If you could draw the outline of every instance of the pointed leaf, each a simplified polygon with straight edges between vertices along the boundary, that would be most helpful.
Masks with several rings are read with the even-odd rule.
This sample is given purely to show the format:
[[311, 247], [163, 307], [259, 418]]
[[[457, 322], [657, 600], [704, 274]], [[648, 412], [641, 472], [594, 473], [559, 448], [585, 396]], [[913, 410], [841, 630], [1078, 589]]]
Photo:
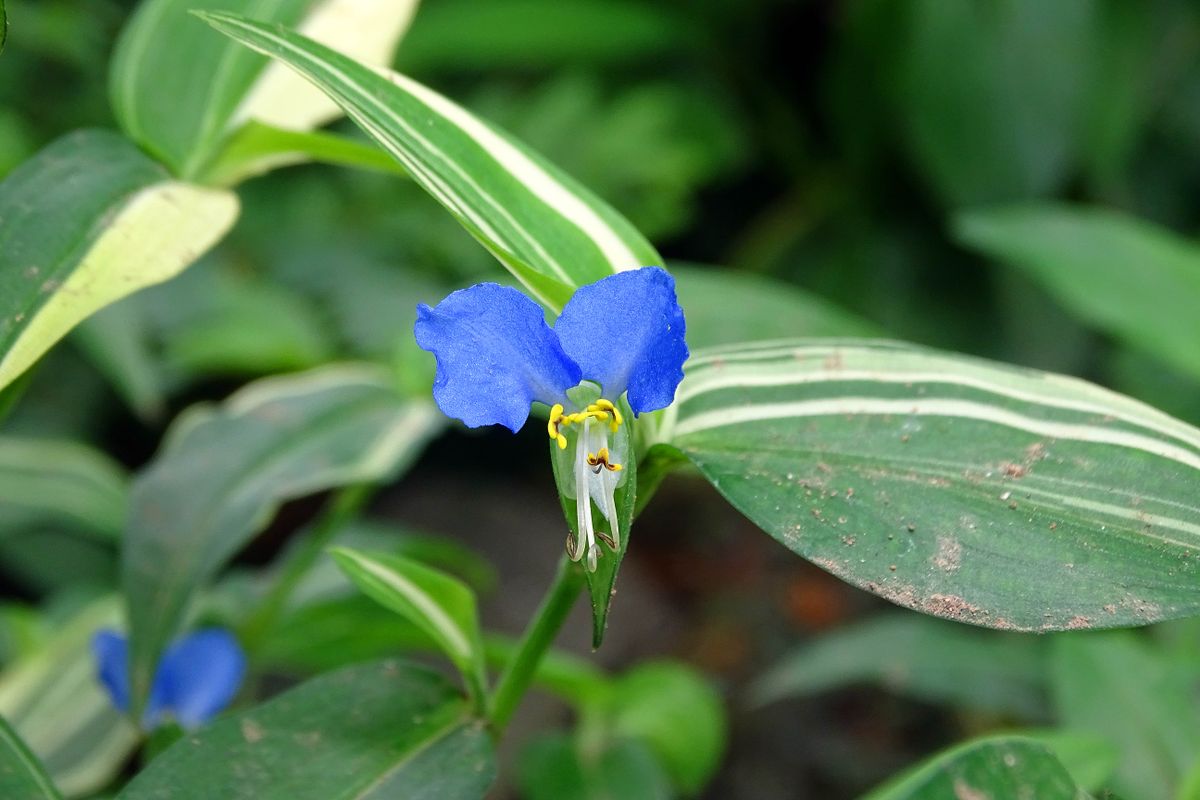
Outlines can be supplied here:
[[135, 705], [145, 700], [160, 652], [180, 630], [191, 596], [267, 523], [281, 502], [345, 484], [387, 480], [406, 467], [444, 420], [429, 403], [406, 400], [391, 387], [386, 374], [366, 366], [335, 365], [306, 373], [262, 380], [245, 388], [219, 406], [194, 408], [173, 425], [158, 456], [135, 480], [131, 499], [132, 509], [123, 549], [123, 588], [128, 603], [131, 635], [131, 683]]
[[4, 718], [0, 715], [0, 797], [9, 798], [13, 800], [61, 800], [61, 796], [37, 759]]
[[1049, 630], [1138, 625], [1200, 612], [1200, 431], [1144, 404], [1076, 379], [898, 344], [800, 340], [721, 348], [694, 354], [673, 406], [664, 413], [659, 437], [680, 449], [735, 506], [781, 543], [838, 576], [898, 604], [954, 620], [1003, 629]]
[[459, 668], [466, 680], [482, 691], [484, 661], [474, 593], [458, 579], [407, 558], [381, 553], [366, 553], [343, 547], [331, 549], [332, 555], [345, 574], [369, 597], [414, 623], [432, 638]]
[[219, 30], [251, 48], [281, 60], [305, 76], [335, 100], [351, 118], [403, 165], [406, 171], [549, 307], [560, 309], [577, 287], [618, 271], [662, 263], [652, 246], [620, 215], [573, 180], [510, 137], [434, 91], [406, 77], [376, 71], [292, 31], [223, 13], [207, 13], [200, 15]]
[[414, 800], [480, 800], [496, 774], [492, 744], [482, 724], [472, 719], [461, 696], [440, 676], [419, 666], [391, 660], [353, 666], [315, 678], [260, 706], [222, 718], [198, 733], [185, 737], [159, 756], [118, 795], [118, 800], [206, 800], [217, 797], [228, 800], [386, 800], [399, 797]]
[[239, 203], [233, 194], [169, 180], [167, 173], [121, 136], [103, 131], [81, 131], [57, 140], [0, 182], [0, 318], [0, 389], [13, 381], [70, 330], [93, 313], [138, 289], [167, 280], [180, 272], [223, 236], [236, 218]]

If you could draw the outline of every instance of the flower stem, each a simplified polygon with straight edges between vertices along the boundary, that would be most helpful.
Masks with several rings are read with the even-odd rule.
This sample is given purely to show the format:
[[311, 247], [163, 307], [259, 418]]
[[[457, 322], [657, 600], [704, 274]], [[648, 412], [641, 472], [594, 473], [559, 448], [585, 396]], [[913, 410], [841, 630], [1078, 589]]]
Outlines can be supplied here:
[[284, 563], [281, 574], [262, 601], [241, 626], [241, 638], [247, 649], [253, 651], [276, 623], [296, 587], [307, 574], [336, 534], [352, 519], [356, 516], [369, 499], [375, 488], [373, 484], [356, 484], [341, 488], [327, 503], [315, 525], [299, 545], [295, 554]]
[[549, 649], [575, 602], [584, 584], [584, 577], [580, 568], [564, 556], [560, 561], [554, 578], [540, 606], [521, 639], [515, 656], [501, 675], [492, 698], [491, 722], [497, 735], [504, 729], [533, 680], [540, 662]]

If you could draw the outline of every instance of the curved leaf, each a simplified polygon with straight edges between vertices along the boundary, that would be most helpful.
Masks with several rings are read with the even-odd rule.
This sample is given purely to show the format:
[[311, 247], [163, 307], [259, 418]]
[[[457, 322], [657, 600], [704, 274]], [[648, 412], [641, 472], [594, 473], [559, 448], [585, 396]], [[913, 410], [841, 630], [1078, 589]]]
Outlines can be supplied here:
[[122, 137], [105, 131], [80, 131], [57, 140], [0, 182], [0, 389], [10, 383], [77, 324], [105, 306], [137, 290], [175, 276], [219, 240], [236, 218], [239, 203], [232, 193], [171, 181], [165, 171]]
[[651, 245], [625, 219], [590, 192], [518, 142], [441, 95], [406, 77], [392, 73], [382, 74], [294, 32], [223, 13], [203, 13], [202, 18], [235, 40], [288, 64], [331, 96], [359, 126], [398, 160], [412, 177], [548, 306], [559, 310], [577, 287], [618, 271], [663, 263]]
[[406, 400], [391, 387], [385, 374], [365, 366], [336, 365], [297, 375], [261, 380], [238, 392], [220, 406], [194, 408], [173, 425], [157, 458], [136, 478], [131, 497], [132, 510], [123, 549], [122, 582], [129, 609], [131, 640], [131, 681], [135, 705], [146, 697], [159, 654], [180, 629], [192, 595], [269, 520], [279, 503], [336, 486], [391, 478], [411, 461], [444, 420], [429, 403]]
[[417, 665], [388, 661], [353, 666], [315, 678], [258, 707], [219, 720], [203, 730], [181, 740], [158, 757], [118, 795], [118, 800], [206, 800], [218, 797], [224, 800], [369, 800], [476, 800], [483, 797], [495, 774], [493, 747], [482, 724], [472, 719], [462, 698], [441, 676]]
[[954, 620], [1003, 629], [1048, 630], [1139, 625], [1200, 611], [1200, 431], [1132, 399], [1074, 379], [893, 343], [804, 340], [731, 347], [694, 354], [673, 405], [663, 417], [658, 436], [686, 454], [727, 499], [780, 542], [829, 571], [898, 604]]
[[110, 93], [115, 114], [126, 132], [183, 177], [197, 177], [220, 149], [224, 136], [251, 119], [278, 127], [307, 130], [336, 116], [336, 107], [318, 92], [254, 54], [213, 33], [188, 13], [193, 10], [236, 10], [270, 22], [297, 25], [333, 47], [349, 51], [371, 63], [386, 64], [413, 14], [416, 0], [207, 0], [144, 0], [119, 39], [110, 69]]
[[34, 755], [2, 716], [0, 716], [0, 796], [14, 800], [61, 800], [61, 796]]
[[102, 453], [78, 442], [5, 436], [0, 438], [0, 537], [28, 524], [31, 517], [66, 521], [72, 529], [115, 543], [120, 538], [128, 508], [128, 480], [123, 470]]

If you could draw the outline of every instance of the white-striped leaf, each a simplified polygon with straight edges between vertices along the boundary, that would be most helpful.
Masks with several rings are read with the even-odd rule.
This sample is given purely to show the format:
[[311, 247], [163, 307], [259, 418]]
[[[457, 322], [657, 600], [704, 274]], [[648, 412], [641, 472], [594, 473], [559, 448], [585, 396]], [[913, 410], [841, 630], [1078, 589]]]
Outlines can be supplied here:
[[694, 354], [674, 404], [662, 418], [658, 439], [682, 450], [735, 506], [786, 546], [846, 580], [901, 605], [955, 620], [1002, 629], [1049, 630], [1138, 625], [1200, 612], [1200, 431], [1144, 404], [1076, 379], [888, 342], [797, 340], [712, 349]]
[[352, 119], [402, 164], [407, 172], [550, 308], [560, 309], [578, 285], [589, 283], [617, 271], [662, 263], [660, 257], [630, 223], [572, 179], [515, 140], [429, 88], [399, 74], [378, 72], [290, 30], [254, 22], [231, 14], [207, 13], [200, 15], [219, 30], [250, 47], [288, 64], [331, 96]]
[[237, 10], [262, 20], [298, 26], [313, 37], [375, 65], [388, 63], [415, 10], [416, 0], [157, 0], [144, 0], [120, 37], [113, 59], [109, 83], [114, 111], [125, 132], [182, 176], [200, 180], [228, 134], [250, 120], [293, 130], [309, 130], [337, 116], [337, 108], [327, 98], [286, 71], [214, 34], [188, 13], [194, 10]]
[[135, 707], [146, 698], [159, 654], [181, 628], [192, 595], [267, 523], [280, 503], [341, 485], [389, 479], [408, 465], [444, 420], [431, 403], [408, 400], [391, 386], [387, 373], [366, 366], [336, 365], [301, 374], [260, 380], [235, 394], [220, 406], [192, 408], [173, 425], [158, 456], [135, 480], [122, 556], [122, 583], [128, 606], [131, 637], [131, 683]]
[[141, 288], [173, 278], [222, 237], [237, 216], [238, 202], [234, 194], [171, 180], [167, 172], [121, 136], [103, 131], [79, 131], [54, 142], [0, 183], [0, 389], [13, 381], [71, 329], [98, 310]]
[[[38, 760], [5, 719], [0, 715], [0, 796], [17, 800], [61, 800], [61, 796]], [[0, 5], [0, 15], [4, 12]]]
[[331, 549], [331, 554], [342, 570], [364, 594], [414, 623], [430, 636], [458, 667], [469, 684], [479, 691], [483, 690], [484, 660], [474, 592], [458, 579], [408, 558], [384, 553], [368, 553], [344, 547]]

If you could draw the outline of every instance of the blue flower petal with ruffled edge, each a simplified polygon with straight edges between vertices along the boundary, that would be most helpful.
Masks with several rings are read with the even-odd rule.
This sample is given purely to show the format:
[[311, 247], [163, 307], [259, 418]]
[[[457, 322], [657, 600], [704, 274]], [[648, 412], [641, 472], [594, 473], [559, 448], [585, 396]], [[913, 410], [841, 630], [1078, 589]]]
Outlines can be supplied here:
[[554, 328], [564, 350], [581, 368], [583, 377], [601, 383], [604, 396], [614, 400], [627, 390], [630, 408], [636, 413], [658, 410], [672, 404], [677, 386], [683, 378], [683, 365], [688, 356], [683, 312], [677, 301], [673, 277], [660, 267], [645, 268], [619, 273], [578, 289], [565, 307]]
[[[197, 728], [229, 705], [239, 689], [245, 672], [246, 658], [235, 637], [224, 629], [212, 628], [194, 632], [172, 645], [163, 656], [155, 676], [152, 697], [160, 702], [163, 711], [168, 712], [185, 729]], [[159, 720], [150, 718], [151, 726]]]
[[451, 293], [434, 308], [420, 304], [414, 331], [418, 345], [436, 356], [437, 368], [433, 391], [436, 403], [447, 416], [459, 419], [471, 428], [498, 423], [516, 432], [526, 423], [533, 400], [551, 404], [567, 402], [565, 391], [581, 382], [580, 368], [565, 352], [544, 318], [541, 308], [519, 291], [488, 282]]
[[[158, 666], [141, 726], [150, 731], [169, 717], [188, 730], [202, 725], [226, 707], [236, 694], [245, 672], [246, 657], [233, 635], [221, 629], [206, 629], [188, 635], [170, 647]], [[128, 713], [130, 706], [130, 693], [128, 675], [128, 642], [126, 637], [112, 630], [101, 630], [92, 638], [92, 650], [97, 662], [97, 674], [117, 709]]]

